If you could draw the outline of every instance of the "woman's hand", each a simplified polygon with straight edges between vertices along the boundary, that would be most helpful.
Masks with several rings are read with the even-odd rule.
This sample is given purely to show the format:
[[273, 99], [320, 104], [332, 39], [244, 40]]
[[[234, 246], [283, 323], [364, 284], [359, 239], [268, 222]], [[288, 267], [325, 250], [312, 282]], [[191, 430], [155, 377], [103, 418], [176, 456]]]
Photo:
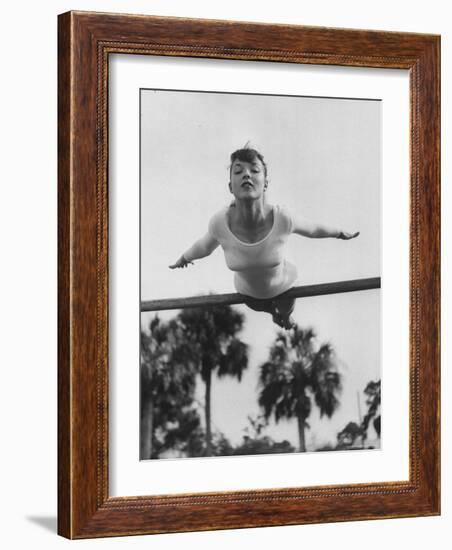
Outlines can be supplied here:
[[349, 240], [357, 237], [358, 235], [359, 237], [360, 232], [350, 233], [341, 231], [337, 237], [339, 239], [345, 240]]
[[170, 269], [183, 268], [187, 267], [190, 264], [194, 265], [193, 264], [193, 262], [185, 259], [184, 255], [182, 255], [175, 263], [169, 266]]

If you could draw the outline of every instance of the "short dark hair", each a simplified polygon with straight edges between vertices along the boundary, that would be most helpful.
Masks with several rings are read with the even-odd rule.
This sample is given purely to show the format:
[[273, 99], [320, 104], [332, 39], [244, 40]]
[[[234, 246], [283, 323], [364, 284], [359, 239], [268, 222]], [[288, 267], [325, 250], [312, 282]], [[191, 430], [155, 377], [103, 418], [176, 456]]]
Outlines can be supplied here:
[[247, 162], [251, 163], [257, 159], [261, 161], [261, 162], [264, 167], [264, 173], [267, 178], [267, 166], [265, 162], [262, 154], [256, 150], [245, 146], [245, 147], [237, 150], [232, 153], [230, 157], [231, 162], [230, 169], [230, 173], [232, 168], [232, 164], [237, 160], [244, 162]]

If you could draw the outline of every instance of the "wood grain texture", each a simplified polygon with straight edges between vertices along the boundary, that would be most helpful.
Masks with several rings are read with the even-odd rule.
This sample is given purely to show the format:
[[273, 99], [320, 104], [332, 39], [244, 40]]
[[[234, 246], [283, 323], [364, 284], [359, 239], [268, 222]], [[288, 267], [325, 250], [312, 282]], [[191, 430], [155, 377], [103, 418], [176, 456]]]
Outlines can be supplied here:
[[[58, 163], [59, 209], [59, 315], [58, 319], [59, 397], [59, 534], [71, 538], [232, 528], [439, 514], [439, 478], [439, 346], [440, 300], [439, 169], [439, 36], [366, 31], [109, 14], [72, 12], [59, 16], [59, 159]], [[410, 303], [410, 480], [377, 484], [247, 491], [186, 495], [157, 495], [145, 497], [108, 497], [108, 101], [108, 56], [112, 53], [131, 53], [142, 55], [166, 55], [410, 69], [411, 134]]]
[[70, 533], [70, 514], [65, 512], [71, 509], [71, 471], [70, 448], [71, 428], [70, 397], [70, 303], [71, 299], [70, 286], [70, 224], [71, 220], [70, 207], [70, 136], [71, 89], [70, 74], [70, 33], [61, 30], [68, 27], [70, 16], [66, 14], [59, 19], [58, 50], [58, 119], [60, 123], [58, 127], [58, 530], [62, 533]]

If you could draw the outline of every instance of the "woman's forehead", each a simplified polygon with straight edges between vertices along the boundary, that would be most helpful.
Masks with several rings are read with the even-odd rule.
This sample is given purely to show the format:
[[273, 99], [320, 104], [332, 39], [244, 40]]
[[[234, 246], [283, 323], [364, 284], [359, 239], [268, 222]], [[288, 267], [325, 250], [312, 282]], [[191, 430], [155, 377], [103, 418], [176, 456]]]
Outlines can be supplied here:
[[235, 159], [232, 164], [233, 166], [237, 164], [242, 164], [259, 165], [263, 166], [263, 164], [258, 157], [255, 157], [255, 158], [247, 160]]

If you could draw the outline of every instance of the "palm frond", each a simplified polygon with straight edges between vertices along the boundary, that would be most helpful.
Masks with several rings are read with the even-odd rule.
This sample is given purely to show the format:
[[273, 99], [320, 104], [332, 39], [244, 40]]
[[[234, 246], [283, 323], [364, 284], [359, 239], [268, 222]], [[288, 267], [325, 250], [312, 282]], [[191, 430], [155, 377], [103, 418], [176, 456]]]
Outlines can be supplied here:
[[321, 418], [324, 414], [330, 418], [336, 410], [339, 405], [339, 401], [338, 397], [342, 389], [342, 378], [338, 369], [338, 364], [335, 353], [331, 345], [328, 343], [321, 346], [313, 359], [311, 373], [311, 386], [313, 391], [316, 404], [319, 407]]
[[229, 376], [236, 377], [240, 382], [244, 370], [248, 367], [248, 345], [235, 338], [231, 340], [226, 348], [225, 352], [221, 353], [219, 362], [218, 375], [220, 377]]

